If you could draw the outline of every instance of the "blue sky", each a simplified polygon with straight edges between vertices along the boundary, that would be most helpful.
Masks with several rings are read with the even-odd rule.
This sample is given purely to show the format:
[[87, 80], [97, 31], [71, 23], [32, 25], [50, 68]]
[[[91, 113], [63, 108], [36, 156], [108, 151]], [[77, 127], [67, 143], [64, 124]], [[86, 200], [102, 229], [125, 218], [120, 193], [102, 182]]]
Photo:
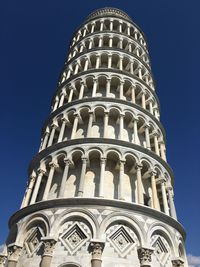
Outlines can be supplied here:
[[0, 66], [1, 86], [1, 126], [0, 130], [1, 166], [0, 213], [0, 244], [4, 242], [7, 235], [7, 222], [9, 217], [19, 208], [24, 192], [27, 179], [27, 170], [29, 162], [38, 150], [41, 130], [42, 126], [50, 111], [50, 102], [55, 91], [59, 74], [63, 66], [67, 52], [69, 41], [74, 31], [89, 13], [97, 8], [108, 6], [120, 8], [129, 14], [138, 25], [142, 28], [146, 35], [149, 47], [153, 72], [157, 83], [156, 91], [161, 103], [161, 120], [166, 130], [167, 138], [167, 151], [168, 161], [175, 173], [175, 200], [179, 220], [184, 226], [187, 232], [187, 239], [186, 244], [187, 252], [193, 255], [200, 256], [199, 242], [200, 234], [200, 214], [199, 210], [200, 198], [199, 190], [200, 186], [199, 168], [200, 164], [200, 138], [199, 111], [200, 88], [199, 84], [200, 72], [199, 62], [200, 58], [200, 37], [199, 33], [200, 23], [199, 13], [200, 5], [200, 0], [172, 0], [114, 1], [104, 0], [98, 1], [86, 0], [68, 1], [64, 0], [54, 1], [50, 0], [20, 1], [9, 0], [0, 2], [0, 56], [1, 62]]

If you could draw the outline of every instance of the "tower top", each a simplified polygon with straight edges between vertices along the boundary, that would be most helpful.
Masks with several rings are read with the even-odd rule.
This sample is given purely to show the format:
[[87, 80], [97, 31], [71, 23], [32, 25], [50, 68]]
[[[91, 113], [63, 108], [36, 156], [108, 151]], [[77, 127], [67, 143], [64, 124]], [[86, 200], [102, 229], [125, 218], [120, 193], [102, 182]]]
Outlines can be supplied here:
[[90, 19], [99, 17], [109, 15], [120, 17], [128, 20], [132, 22], [132, 19], [123, 11], [117, 8], [109, 7], [104, 7], [106, 8], [101, 8], [94, 11], [86, 18], [86, 20], [90, 20]]

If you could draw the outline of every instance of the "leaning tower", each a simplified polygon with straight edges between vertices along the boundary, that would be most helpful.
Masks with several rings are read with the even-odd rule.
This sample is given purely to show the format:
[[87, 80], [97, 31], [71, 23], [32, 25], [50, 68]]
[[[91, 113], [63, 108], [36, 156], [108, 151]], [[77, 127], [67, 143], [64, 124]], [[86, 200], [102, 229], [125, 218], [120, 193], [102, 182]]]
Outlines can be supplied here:
[[69, 53], [64, 65], [52, 103], [52, 110], [43, 127], [41, 145], [38, 153], [30, 163], [28, 184], [21, 207], [11, 218], [9, 222], [10, 231], [6, 244], [4, 253], [0, 255], [0, 266], [17, 267], [129, 267], [179, 267], [187, 267], [184, 245], [185, 233], [183, 228], [177, 220], [173, 197], [174, 175], [166, 159], [165, 145], [166, 141], [164, 128], [160, 122], [159, 101], [155, 91], [155, 85], [150, 63], [147, 44], [143, 33], [127, 14], [115, 8], [103, 8], [93, 12], [75, 32], [69, 48]]

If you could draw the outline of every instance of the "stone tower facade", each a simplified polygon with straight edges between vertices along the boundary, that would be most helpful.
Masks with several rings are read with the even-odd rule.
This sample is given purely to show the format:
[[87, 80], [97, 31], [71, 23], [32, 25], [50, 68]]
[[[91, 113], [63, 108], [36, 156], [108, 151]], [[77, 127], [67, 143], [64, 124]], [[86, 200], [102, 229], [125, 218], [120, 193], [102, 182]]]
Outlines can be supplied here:
[[90, 14], [74, 34], [69, 50], [69, 54], [60, 76], [57, 90], [52, 101], [52, 112], [44, 124], [40, 150], [31, 163], [29, 169], [29, 180], [21, 208], [9, 220], [10, 233], [6, 244], [5, 253], [0, 255], [0, 266], [17, 267], [102, 267], [150, 267], [187, 267], [184, 245], [185, 232], [177, 220], [173, 197], [173, 185], [174, 179], [172, 171], [166, 160], [165, 141], [165, 131], [160, 121], [159, 102], [155, 89], [146, 41], [143, 33], [127, 14], [115, 8], [102, 8]]

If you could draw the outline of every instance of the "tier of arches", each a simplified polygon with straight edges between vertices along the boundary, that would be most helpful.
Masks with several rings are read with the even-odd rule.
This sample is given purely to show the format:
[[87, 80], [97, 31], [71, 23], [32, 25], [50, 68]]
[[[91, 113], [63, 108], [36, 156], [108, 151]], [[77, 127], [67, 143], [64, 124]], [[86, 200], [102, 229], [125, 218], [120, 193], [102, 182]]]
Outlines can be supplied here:
[[95, 51], [84, 54], [68, 63], [59, 80], [60, 85], [72, 76], [88, 70], [101, 69], [107, 69], [105, 68], [116, 70], [123, 71], [123, 73], [127, 73], [132, 75], [138, 78], [153, 90], [155, 91], [152, 77], [149, 71], [138, 59], [134, 58], [134, 59], [128, 55], [122, 52], [116, 51], [107, 51], [101, 50], [103, 51]]
[[[47, 213], [40, 211], [18, 223], [18, 226], [14, 225], [11, 228], [15, 228], [12, 234], [13, 244], [18, 244], [18, 248], [20, 248], [20, 252], [17, 258], [18, 265], [22, 265], [25, 261], [27, 265], [28, 262], [34, 260], [44, 264], [45, 247], [47, 243], [53, 243], [48, 255], [51, 259], [52, 266], [55, 266], [55, 256], [57, 258], [56, 265], [60, 267], [67, 266], [89, 266], [94, 267], [93, 263], [91, 263], [92, 255], [94, 255], [95, 243], [101, 248], [98, 252], [100, 258], [103, 262], [104, 266], [110, 266], [106, 256], [110, 254], [115, 262], [120, 258], [126, 260], [126, 255], [132, 256], [133, 260], [137, 262], [137, 266], [144, 266], [141, 263], [142, 256], [140, 252], [141, 247], [150, 255], [150, 263], [154, 266], [164, 266], [168, 267], [175, 266], [187, 267], [187, 262], [185, 252], [183, 239], [177, 231], [176, 238], [174, 238], [174, 231], [164, 223], [154, 221], [150, 227], [145, 230], [142, 222], [137, 219], [129, 212], [112, 212], [99, 222], [91, 210], [78, 208], [70, 209], [69, 208], [52, 218], [50, 209]], [[76, 240], [74, 239], [82, 233], [81, 240], [82, 245], [76, 246], [82, 250], [82, 262], [73, 253], [77, 251], [75, 245], [72, 251], [70, 244], [64, 241], [63, 238], [67, 239], [70, 234], [73, 238], [69, 240]], [[119, 251], [118, 246], [126, 244], [128, 241], [129, 245], [125, 252]], [[174, 265], [174, 258], [182, 260], [182, 265]], [[11, 257], [9, 253], [10, 247], [8, 246], [8, 263]], [[65, 253], [63, 254], [61, 249], [64, 245]], [[120, 238], [125, 234], [127, 239]], [[117, 240], [112, 237], [120, 236]], [[66, 261], [66, 254], [70, 260]], [[91, 258], [87, 259], [91, 252]], [[32, 254], [31, 252], [29, 248], [32, 247]], [[71, 229], [75, 231], [71, 234]], [[44, 267], [50, 267], [48, 264]], [[58, 253], [60, 256], [58, 261]], [[10, 240], [6, 243], [8, 245]], [[150, 250], [150, 254], [147, 251]]]
[[58, 90], [54, 98], [52, 106], [52, 111], [54, 111], [59, 107], [76, 100], [87, 98], [96, 97], [105, 97], [119, 99], [130, 102], [134, 104], [138, 105], [149, 112], [153, 115], [159, 120], [160, 116], [159, 111], [157, 100], [151, 91], [146, 87], [134, 81], [130, 78], [126, 77], [120, 77], [116, 74], [107, 74], [101, 73], [97, 75], [86, 74], [87, 75], [74, 79]]
[[141, 112], [130, 107], [123, 107], [123, 105], [119, 108], [114, 104], [107, 105], [107, 106], [97, 102], [92, 105], [88, 104], [83, 104], [76, 109], [73, 107], [64, 110], [51, 119], [46, 127], [41, 143], [40, 150], [42, 150], [53, 145], [54, 144], [69, 140], [84, 138], [107, 138], [125, 141], [139, 145], [152, 151], [166, 161], [166, 155], [164, 138], [160, 129], [151, 118], [146, 116]]
[[70, 48], [71, 47], [75, 45], [75, 44], [85, 37], [90, 34], [106, 31], [113, 32], [121, 34], [125, 34], [129, 36], [131, 38], [136, 41], [145, 49], [147, 49], [146, 46], [147, 46], [145, 41], [140, 31], [132, 24], [128, 22], [121, 19], [111, 18], [103, 18], [101, 19], [95, 19], [89, 22], [86, 22], [76, 33], [72, 40]]
[[96, 34], [84, 39], [74, 46], [72, 48], [70, 52], [68, 57], [68, 61], [70, 60], [78, 54], [84, 52], [88, 51], [95, 48], [114, 48], [121, 49], [130, 53], [132, 53], [142, 60], [145, 63], [149, 66], [150, 66], [149, 57], [145, 50], [136, 42], [128, 37], [122, 36], [118, 34], [112, 34], [106, 33], [102, 34]]
[[26, 193], [22, 205], [22, 207], [41, 201], [44, 201], [49, 199], [81, 197], [92, 198], [97, 197], [120, 200], [147, 206], [162, 212], [176, 218], [176, 214], [173, 199], [173, 193], [171, 183], [171, 179], [167, 171], [157, 163], [151, 161], [151, 159], [143, 158], [139, 160], [134, 154], [128, 153], [121, 156], [117, 150], [113, 149], [109, 149], [104, 153], [100, 149], [93, 147], [86, 151], [77, 149], [67, 152], [63, 150], [59, 151], [53, 156], [49, 156], [36, 165], [32, 171]]

